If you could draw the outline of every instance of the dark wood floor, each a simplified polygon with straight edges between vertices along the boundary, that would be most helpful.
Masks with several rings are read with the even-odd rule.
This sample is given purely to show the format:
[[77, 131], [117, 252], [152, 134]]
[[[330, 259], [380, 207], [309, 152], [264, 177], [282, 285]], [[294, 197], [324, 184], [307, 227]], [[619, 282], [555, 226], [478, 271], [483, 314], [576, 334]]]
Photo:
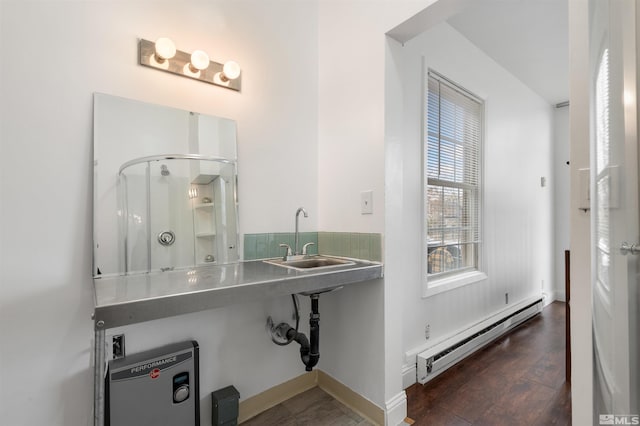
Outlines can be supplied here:
[[571, 395], [570, 386], [565, 380], [565, 303], [555, 302], [545, 308], [541, 314], [467, 359], [454, 366], [424, 386], [415, 384], [407, 389], [408, 407], [408, 417], [415, 420], [415, 425], [488, 425], [492, 426], [541, 425], [571, 425]]

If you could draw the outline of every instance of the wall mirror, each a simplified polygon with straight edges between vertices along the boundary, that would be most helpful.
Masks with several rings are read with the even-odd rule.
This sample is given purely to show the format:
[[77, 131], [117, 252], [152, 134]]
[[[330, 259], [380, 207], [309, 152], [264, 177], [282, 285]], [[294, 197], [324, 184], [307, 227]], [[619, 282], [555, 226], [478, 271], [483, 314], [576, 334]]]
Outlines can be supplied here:
[[93, 275], [98, 276], [163, 271], [205, 265], [230, 263], [239, 261], [237, 199], [237, 168], [236, 123], [232, 120], [96, 93], [94, 97], [94, 252]]

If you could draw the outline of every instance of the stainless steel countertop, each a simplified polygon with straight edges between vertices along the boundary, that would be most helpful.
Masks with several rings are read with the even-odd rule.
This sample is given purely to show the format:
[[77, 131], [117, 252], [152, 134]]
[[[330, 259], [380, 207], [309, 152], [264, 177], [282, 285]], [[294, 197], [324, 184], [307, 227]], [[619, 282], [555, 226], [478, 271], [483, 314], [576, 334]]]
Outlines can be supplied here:
[[350, 259], [356, 264], [333, 267], [321, 270], [299, 271], [269, 264], [259, 260], [223, 265], [200, 266], [196, 268], [170, 271], [127, 275], [105, 276], [94, 279], [94, 291], [95, 299], [94, 320], [96, 329], [105, 329], [204, 310], [238, 303], [254, 301], [271, 297], [308, 292], [322, 291], [352, 283], [381, 278], [383, 274], [383, 267], [381, 263]]

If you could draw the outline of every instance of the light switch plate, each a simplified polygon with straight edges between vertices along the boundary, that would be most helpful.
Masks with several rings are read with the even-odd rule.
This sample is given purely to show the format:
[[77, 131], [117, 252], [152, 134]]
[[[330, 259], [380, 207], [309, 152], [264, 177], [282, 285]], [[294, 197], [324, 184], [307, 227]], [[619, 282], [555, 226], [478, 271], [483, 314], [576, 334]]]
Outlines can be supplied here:
[[361, 192], [361, 214], [372, 214], [373, 212], [373, 205], [372, 203], [373, 191], [371, 190], [367, 191], [365, 191]]

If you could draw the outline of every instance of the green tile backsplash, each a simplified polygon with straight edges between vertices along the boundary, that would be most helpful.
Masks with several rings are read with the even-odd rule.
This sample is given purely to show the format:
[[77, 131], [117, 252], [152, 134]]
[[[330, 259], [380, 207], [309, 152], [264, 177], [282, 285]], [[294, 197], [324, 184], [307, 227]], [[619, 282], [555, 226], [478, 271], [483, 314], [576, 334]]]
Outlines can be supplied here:
[[[382, 261], [382, 239], [381, 234], [375, 233], [320, 232], [305, 232], [300, 234], [299, 248], [310, 241], [316, 244], [309, 247], [309, 254], [322, 254], [349, 257], [375, 261]], [[293, 249], [294, 243], [294, 233], [262, 233], [260, 234], [244, 234], [244, 260], [250, 260], [280, 257], [284, 255], [285, 248], [278, 247], [282, 243], [289, 244]]]
[[[278, 246], [282, 243], [290, 245], [294, 250], [295, 238], [295, 233], [263, 233], [259, 234], [244, 234], [244, 260], [251, 260], [280, 257], [284, 256], [286, 249]], [[304, 232], [299, 234], [299, 247], [302, 251], [303, 244], [311, 242], [315, 243], [307, 249], [309, 254], [318, 254], [318, 232]]]
[[330, 255], [342, 256], [362, 259], [374, 261], [382, 261], [382, 243], [381, 234], [373, 233], [357, 233], [335, 232], [319, 232], [318, 237], [320, 253]]

